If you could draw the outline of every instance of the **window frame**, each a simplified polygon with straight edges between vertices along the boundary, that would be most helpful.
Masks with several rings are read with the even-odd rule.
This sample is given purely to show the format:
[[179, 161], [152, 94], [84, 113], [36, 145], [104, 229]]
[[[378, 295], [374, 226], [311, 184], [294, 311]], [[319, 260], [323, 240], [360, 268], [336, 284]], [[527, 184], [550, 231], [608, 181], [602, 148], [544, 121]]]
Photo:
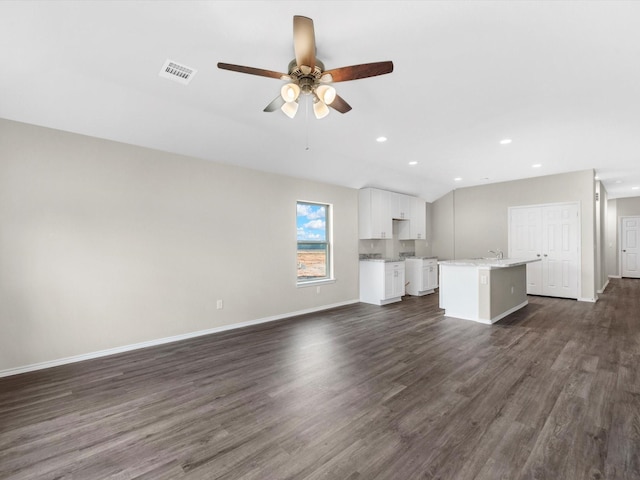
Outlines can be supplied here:
[[[296, 203], [296, 283], [297, 287], [304, 287], [335, 282], [334, 274], [333, 247], [333, 205], [329, 203], [315, 201], [297, 200]], [[324, 216], [325, 225], [324, 229], [325, 233], [325, 241], [301, 240], [298, 236], [298, 206], [303, 205], [320, 206], [325, 208], [325, 218]], [[298, 276], [298, 253], [300, 244], [326, 244], [326, 262], [325, 260], [326, 269], [325, 276], [321, 277], [303, 278]]]

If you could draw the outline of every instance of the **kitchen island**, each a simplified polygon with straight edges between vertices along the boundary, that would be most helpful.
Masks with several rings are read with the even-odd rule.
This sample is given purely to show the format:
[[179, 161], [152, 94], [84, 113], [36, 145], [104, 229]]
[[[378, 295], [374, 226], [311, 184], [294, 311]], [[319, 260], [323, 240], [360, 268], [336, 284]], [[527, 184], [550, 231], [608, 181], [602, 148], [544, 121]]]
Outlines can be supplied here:
[[539, 259], [491, 259], [483, 258], [442, 261], [438, 262], [440, 273], [439, 284], [440, 288], [439, 307], [445, 309], [445, 316], [454, 317], [488, 324], [492, 324], [523, 307], [528, 304], [526, 282], [526, 264], [541, 260]]

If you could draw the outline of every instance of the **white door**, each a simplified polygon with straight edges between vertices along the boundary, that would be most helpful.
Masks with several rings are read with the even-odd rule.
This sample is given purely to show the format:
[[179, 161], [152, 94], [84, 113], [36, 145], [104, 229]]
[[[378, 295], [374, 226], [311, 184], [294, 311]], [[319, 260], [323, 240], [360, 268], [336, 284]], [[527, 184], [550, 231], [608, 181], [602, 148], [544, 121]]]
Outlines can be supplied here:
[[542, 208], [542, 220], [543, 228], [542, 232], [543, 252], [542, 269], [543, 273], [542, 284], [542, 295], [570, 298], [578, 298], [579, 231], [579, 219], [578, 204], [546, 206]]
[[[537, 258], [542, 258], [542, 211], [541, 207], [524, 207], [510, 209], [509, 229], [509, 247], [508, 258], [524, 258], [528, 259]], [[526, 265], [527, 275], [527, 293], [534, 295], [542, 295], [542, 262], [534, 262]]]
[[541, 262], [527, 264], [527, 294], [571, 298], [578, 298], [578, 292], [580, 265], [580, 250], [579, 245], [580, 233], [579, 204], [556, 204], [526, 207], [510, 207], [509, 212], [509, 258], [541, 258]]
[[640, 251], [639, 247], [640, 237], [640, 217], [621, 217], [621, 262], [622, 266], [621, 271], [621, 276], [625, 277], [640, 278]]

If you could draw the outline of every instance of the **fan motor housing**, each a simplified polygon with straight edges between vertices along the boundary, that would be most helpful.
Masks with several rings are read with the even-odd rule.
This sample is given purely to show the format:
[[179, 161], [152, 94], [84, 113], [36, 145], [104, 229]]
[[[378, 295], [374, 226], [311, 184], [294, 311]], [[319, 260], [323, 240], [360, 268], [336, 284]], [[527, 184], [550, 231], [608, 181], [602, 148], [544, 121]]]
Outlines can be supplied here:
[[314, 88], [318, 84], [324, 70], [324, 64], [318, 59], [316, 59], [316, 64], [313, 70], [311, 71], [308, 66], [305, 70], [310, 70], [308, 73], [304, 73], [302, 66], [297, 65], [296, 59], [293, 59], [288, 66], [288, 74], [299, 86], [302, 93], [307, 95], [312, 93]]

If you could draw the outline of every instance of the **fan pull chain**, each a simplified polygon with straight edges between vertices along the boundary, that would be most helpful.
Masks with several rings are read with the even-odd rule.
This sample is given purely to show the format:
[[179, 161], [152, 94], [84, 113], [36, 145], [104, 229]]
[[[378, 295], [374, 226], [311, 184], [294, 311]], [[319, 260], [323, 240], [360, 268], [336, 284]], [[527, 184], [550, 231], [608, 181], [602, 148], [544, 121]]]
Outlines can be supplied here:
[[309, 141], [309, 105], [311, 97], [312, 96], [308, 96], [307, 100], [305, 103], [305, 107], [306, 137], [306, 145], [305, 150], [308, 151], [310, 150]]

